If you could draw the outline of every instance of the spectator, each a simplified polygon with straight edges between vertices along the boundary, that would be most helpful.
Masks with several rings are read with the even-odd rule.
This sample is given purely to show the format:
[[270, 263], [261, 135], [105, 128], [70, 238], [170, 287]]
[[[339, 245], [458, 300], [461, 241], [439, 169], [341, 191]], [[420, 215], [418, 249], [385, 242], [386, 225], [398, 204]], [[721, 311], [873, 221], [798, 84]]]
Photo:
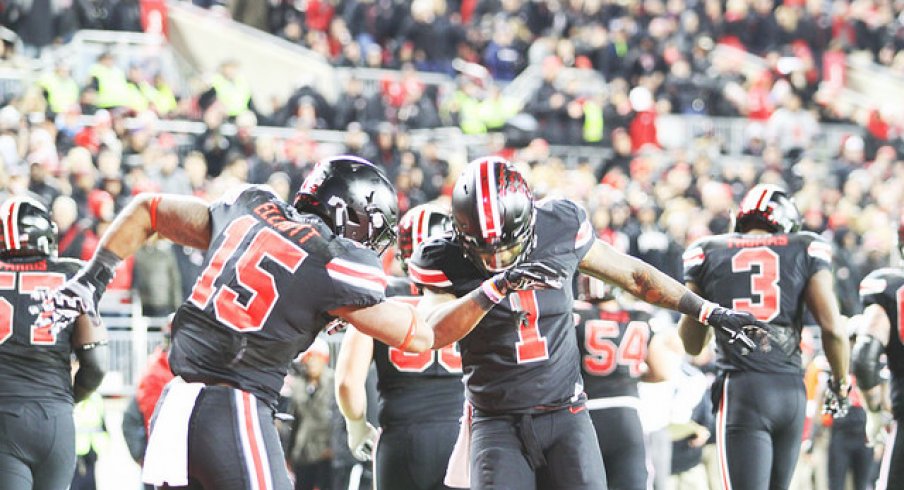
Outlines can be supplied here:
[[201, 97], [208, 99], [212, 97], [222, 105], [226, 116], [230, 118], [234, 118], [245, 111], [254, 109], [251, 97], [251, 91], [247, 82], [239, 73], [240, 66], [238, 60], [228, 59], [220, 64], [218, 71], [213, 76], [210, 83], [212, 87]]
[[56, 63], [54, 71], [46, 74], [39, 79], [39, 84], [47, 101], [49, 110], [54, 114], [58, 114], [66, 111], [74, 106], [78, 105], [79, 93], [79, 87], [76, 81], [71, 77], [71, 70], [68, 62], [61, 60]]
[[181, 276], [172, 243], [162, 239], [152, 239], [134, 254], [133, 287], [137, 290], [141, 303], [143, 316], [158, 317], [166, 316], [174, 312], [183, 301]]
[[90, 68], [89, 73], [91, 78], [89, 86], [94, 93], [93, 106], [104, 109], [109, 109], [117, 107], [130, 107], [130, 93], [126, 74], [118, 67], [113, 52], [107, 51], [98, 56], [97, 63]]
[[293, 374], [290, 384], [291, 394], [288, 413], [295, 417], [286, 452], [296, 481], [295, 490], [312, 490], [316, 487], [322, 490], [330, 490], [332, 482], [332, 453], [330, 443], [332, 429], [333, 371], [328, 367], [329, 359], [329, 348], [322, 339], [318, 339], [306, 352], [301, 355], [297, 374]]
[[76, 432], [76, 447], [77, 463], [70, 490], [97, 490], [95, 469], [98, 458], [103, 455], [105, 451], [109, 446], [109, 438], [106, 427], [105, 420], [104, 400], [99, 393], [94, 392], [87, 398], [77, 404], [74, 408], [74, 413]]

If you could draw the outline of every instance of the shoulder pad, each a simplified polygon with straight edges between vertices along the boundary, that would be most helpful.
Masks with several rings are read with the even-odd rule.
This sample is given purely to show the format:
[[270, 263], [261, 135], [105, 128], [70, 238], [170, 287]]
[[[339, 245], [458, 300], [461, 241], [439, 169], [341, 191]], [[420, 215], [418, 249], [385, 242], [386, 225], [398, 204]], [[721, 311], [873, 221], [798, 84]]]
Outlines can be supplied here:
[[408, 263], [408, 273], [412, 280], [417, 284], [435, 288], [447, 288], [453, 285], [444, 270], [449, 254], [461, 253], [460, 248], [452, 242], [450, 238], [440, 237], [425, 242], [416, 248]]
[[863, 278], [859, 287], [859, 293], [861, 297], [871, 295], [878, 295], [883, 293], [888, 287], [889, 281], [898, 280], [904, 280], [904, 270], [892, 268], [884, 268], [873, 271]]

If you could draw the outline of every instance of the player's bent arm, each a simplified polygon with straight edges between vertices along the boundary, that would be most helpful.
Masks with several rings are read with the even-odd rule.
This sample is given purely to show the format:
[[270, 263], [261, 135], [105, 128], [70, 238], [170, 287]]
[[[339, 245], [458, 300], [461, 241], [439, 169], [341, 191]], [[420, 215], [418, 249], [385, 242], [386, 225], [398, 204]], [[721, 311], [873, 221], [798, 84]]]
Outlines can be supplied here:
[[823, 268], [809, 279], [804, 295], [806, 305], [821, 329], [822, 345], [827, 359], [832, 370], [834, 379], [843, 385], [847, 384], [850, 355], [850, 346], [835, 297], [831, 272]]
[[672, 326], [655, 334], [651, 340], [645, 361], [649, 370], [640, 378], [645, 382], [661, 382], [670, 379], [680, 368], [683, 355], [682, 341]]
[[439, 349], [458, 341], [472, 331], [492, 307], [492, 303], [486, 301], [479, 288], [458, 299], [452, 294], [425, 287], [423, 296], [418, 306], [418, 310], [423, 316], [427, 324], [434, 332], [434, 338], [433, 349]]
[[104, 377], [108, 353], [106, 329], [102, 326], [95, 326], [87, 315], [82, 315], [76, 320], [71, 343], [75, 354], [79, 362], [79, 366], [73, 380], [73, 399], [77, 403], [85, 399], [99, 387]]
[[359, 420], [364, 418], [367, 406], [365, 384], [367, 375], [373, 356], [373, 340], [352, 327], [348, 327], [344, 335], [336, 366], [336, 391], [335, 395], [340, 412], [346, 419]]
[[890, 336], [891, 325], [883, 306], [876, 304], [872, 304], [865, 309], [863, 315], [863, 324], [857, 333], [857, 337], [851, 354], [852, 372], [856, 376], [858, 388], [863, 395], [869, 409], [874, 412], [882, 410], [883, 391], [879, 373], [880, 369], [879, 359]]
[[[687, 353], [695, 356], [699, 354], [712, 338], [712, 330], [703, 325], [695, 316], [684, 314], [679, 321], [678, 332], [679, 336]], [[687, 282], [686, 287], [698, 295], [702, 290], [693, 282]]]
[[178, 244], [194, 248], [203, 249], [208, 248], [211, 236], [209, 206], [205, 201], [197, 197], [163, 194], [148, 194], [139, 195], [131, 201], [127, 207], [121, 211], [102, 238], [99, 249], [107, 249], [121, 259], [132, 255], [156, 232]]
[[365, 307], [351, 306], [340, 307], [330, 311], [331, 315], [342, 319], [354, 326], [362, 333], [407, 352], [422, 352], [431, 349], [434, 343], [433, 330], [427, 326], [413, 305], [398, 301], [387, 300], [374, 305]]
[[580, 271], [602, 280], [615, 284], [643, 301], [688, 315], [698, 317], [706, 302], [700, 296], [654, 267], [638, 259], [622, 253], [597, 238], [594, 243], [579, 265]]

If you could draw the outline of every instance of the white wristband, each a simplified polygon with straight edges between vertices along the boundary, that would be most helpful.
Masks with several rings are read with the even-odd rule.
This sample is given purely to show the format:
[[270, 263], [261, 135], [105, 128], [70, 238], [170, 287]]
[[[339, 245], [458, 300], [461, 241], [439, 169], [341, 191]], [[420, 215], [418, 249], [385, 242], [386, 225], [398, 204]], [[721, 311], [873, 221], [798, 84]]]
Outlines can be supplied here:
[[499, 304], [504, 298], [505, 300], [505, 295], [500, 292], [495, 285], [495, 281], [491, 278], [486, 280], [481, 284], [480, 289], [483, 294], [492, 302], [495, 304]]

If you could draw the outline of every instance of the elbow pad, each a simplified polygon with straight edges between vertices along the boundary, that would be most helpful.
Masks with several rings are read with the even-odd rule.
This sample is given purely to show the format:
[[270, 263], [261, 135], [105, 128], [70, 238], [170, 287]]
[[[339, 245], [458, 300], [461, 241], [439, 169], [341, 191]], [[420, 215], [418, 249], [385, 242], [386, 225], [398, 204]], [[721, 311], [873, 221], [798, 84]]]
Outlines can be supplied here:
[[89, 344], [79, 347], [75, 352], [79, 362], [79, 367], [74, 379], [73, 387], [73, 391], [75, 402], [77, 403], [84, 399], [100, 386], [105, 374], [105, 368], [107, 365], [107, 360], [108, 350], [106, 342]]
[[851, 355], [852, 363], [852, 371], [856, 378], [858, 386], [863, 390], [868, 390], [874, 387], [880, 383], [880, 373], [879, 358], [884, 349], [879, 340], [870, 335], [860, 335], [857, 339]]

